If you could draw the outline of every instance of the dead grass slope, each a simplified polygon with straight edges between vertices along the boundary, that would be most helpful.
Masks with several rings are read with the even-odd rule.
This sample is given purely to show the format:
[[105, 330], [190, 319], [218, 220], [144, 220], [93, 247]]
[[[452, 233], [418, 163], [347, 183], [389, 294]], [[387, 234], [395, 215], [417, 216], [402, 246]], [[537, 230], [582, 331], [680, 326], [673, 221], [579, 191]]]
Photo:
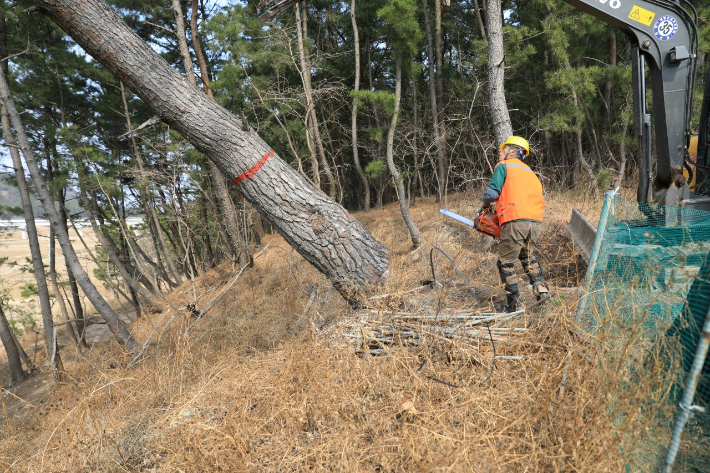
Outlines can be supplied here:
[[[174, 312], [152, 315], [134, 322], [132, 329], [139, 340], [148, 340], [145, 359], [129, 370], [116, 344], [109, 340], [79, 354], [64, 348], [70, 379], [56, 387], [48, 401], [24, 406], [24, 414], [7, 418], [1, 428], [0, 465], [11, 471], [619, 471], [622, 467], [619, 430], [609, 420], [604, 384], [597, 367], [571, 352], [566, 290], [575, 286], [584, 270], [562, 233], [571, 208], [569, 195], [550, 196], [540, 258], [558, 297], [544, 308], [527, 315], [522, 322], [528, 330], [513, 343], [500, 345], [497, 353], [523, 358], [499, 361], [490, 381], [480, 384], [490, 371], [491, 348], [482, 342], [475, 363], [442, 346], [390, 350], [388, 357], [360, 358], [340, 335], [355, 317], [327, 282], [278, 236], [266, 238], [269, 246], [219, 303], [196, 322]], [[438, 214], [438, 205], [424, 199], [411, 210], [426, 242], [421, 250], [412, 252], [396, 204], [357, 216], [392, 252], [391, 275], [377, 293], [393, 293], [411, 289], [430, 276], [429, 252], [433, 244], [445, 250], [483, 293], [499, 294], [493, 243]], [[198, 307], [204, 307], [234, 279], [236, 271], [227, 263], [173, 293], [170, 301], [179, 308], [199, 297]], [[455, 195], [446, 207], [464, 215], [474, 214], [478, 195]], [[457, 274], [437, 259], [437, 277], [459, 283]], [[409, 301], [390, 297], [382, 308], [405, 307]], [[563, 395], [560, 390], [568, 356], [571, 362]]]

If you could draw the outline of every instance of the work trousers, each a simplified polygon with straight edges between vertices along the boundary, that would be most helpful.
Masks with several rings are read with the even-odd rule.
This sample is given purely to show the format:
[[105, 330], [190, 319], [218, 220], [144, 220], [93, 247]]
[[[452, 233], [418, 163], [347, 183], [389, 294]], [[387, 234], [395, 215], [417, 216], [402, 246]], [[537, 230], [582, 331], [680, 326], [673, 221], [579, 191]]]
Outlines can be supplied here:
[[534, 292], [537, 296], [548, 291], [544, 279], [542, 271], [532, 251], [532, 246], [538, 238], [541, 232], [541, 222], [522, 220], [514, 220], [503, 224], [500, 237], [498, 266], [502, 282], [506, 285], [506, 293], [510, 290], [517, 291], [518, 278], [514, 268], [515, 261], [520, 260], [524, 270], [530, 280]]

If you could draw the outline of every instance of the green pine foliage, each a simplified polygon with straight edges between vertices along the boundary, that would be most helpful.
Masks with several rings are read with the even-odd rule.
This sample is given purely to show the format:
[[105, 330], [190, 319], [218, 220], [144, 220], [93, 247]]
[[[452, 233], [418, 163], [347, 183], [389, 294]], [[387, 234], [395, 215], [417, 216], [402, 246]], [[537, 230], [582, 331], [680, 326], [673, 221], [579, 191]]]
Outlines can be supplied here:
[[[46, 176], [51, 175], [50, 189], [74, 217], [84, 216], [78, 197], [80, 187], [91, 192], [100, 225], [128, 260], [136, 262], [119, 224], [127, 216], [144, 214], [147, 204], [156, 210], [171, 253], [184, 273], [190, 263], [182, 248], [189, 239], [198, 272], [226, 255], [221, 212], [214, 205], [214, 190], [204, 157], [164, 124], [144, 128], [134, 136], [144, 167], [140, 171], [127, 126], [119, 82], [42, 15], [25, 13], [22, 4], [4, 2], [11, 88]], [[623, 150], [626, 160], [626, 186], [635, 187], [637, 140], [633, 134], [630, 55], [631, 45], [624, 33], [558, 0], [531, 0], [524, 2], [503, 2], [507, 101], [515, 133], [531, 139], [530, 163], [547, 177], [551, 186], [588, 188], [617, 179]], [[354, 33], [350, 17], [350, 2], [313, 0], [300, 3], [316, 109], [326, 157], [340, 187], [339, 199], [346, 208], [359, 208], [361, 197], [350, 144], [353, 97], [358, 105], [358, 153], [377, 200], [385, 203], [397, 199], [384, 163], [387, 130], [394, 105], [394, 76], [397, 57], [403, 61], [403, 90], [394, 148], [395, 163], [408, 183], [407, 190], [420, 196], [437, 194], [436, 146], [431, 104], [429, 66], [435, 62], [428, 50], [424, 3], [410, 0], [358, 0], [356, 10], [361, 58], [360, 91], [354, 90]], [[226, 4], [203, 0], [199, 2], [199, 28], [215, 99], [257, 131], [282, 158], [314, 183], [323, 169], [314, 167], [306, 120], [306, 104], [296, 38], [296, 17], [292, 8], [268, 24], [260, 21], [258, 2], [237, 1]], [[446, 131], [449, 190], [476, 190], [489, 175], [496, 158], [487, 100], [487, 35], [480, 27], [473, 2], [452, 2], [442, 15], [441, 119]], [[178, 70], [184, 73], [175, 35], [175, 20], [170, 2], [114, 0], [110, 2], [134, 30]], [[694, 105], [696, 126], [710, 63], [710, 6], [696, 0], [700, 47]], [[131, 90], [124, 91], [134, 129], [153, 115]], [[581, 134], [583, 153], [596, 179], [580, 174], [575, 135]], [[0, 201], [1, 215], [19, 214], [18, 201]], [[244, 208], [236, 189], [231, 189], [236, 211], [242, 216]], [[433, 37], [434, 3], [428, 0], [429, 20]], [[616, 43], [614, 61], [610, 56], [612, 38]], [[190, 2], [182, 2], [189, 18]], [[188, 24], [188, 46], [193, 47]]]

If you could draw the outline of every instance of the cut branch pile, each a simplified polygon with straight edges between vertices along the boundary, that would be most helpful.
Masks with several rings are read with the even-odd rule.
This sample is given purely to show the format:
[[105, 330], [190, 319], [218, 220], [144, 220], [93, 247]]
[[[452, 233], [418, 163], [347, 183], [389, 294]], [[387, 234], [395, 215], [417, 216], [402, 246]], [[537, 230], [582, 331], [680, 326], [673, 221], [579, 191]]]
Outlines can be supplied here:
[[[357, 353], [364, 356], [386, 354], [388, 350], [397, 347], [415, 347], [439, 345], [445, 343], [480, 350], [480, 341], [489, 342], [493, 344], [510, 341], [514, 336], [524, 333], [528, 329], [521, 327], [505, 327], [501, 325], [520, 317], [526, 311], [522, 310], [510, 313], [462, 311], [449, 314], [438, 314], [384, 311], [380, 310], [369, 310], [356, 326], [341, 336], [361, 342]], [[508, 360], [512, 357], [499, 357]], [[359, 327], [359, 333], [355, 333]]]

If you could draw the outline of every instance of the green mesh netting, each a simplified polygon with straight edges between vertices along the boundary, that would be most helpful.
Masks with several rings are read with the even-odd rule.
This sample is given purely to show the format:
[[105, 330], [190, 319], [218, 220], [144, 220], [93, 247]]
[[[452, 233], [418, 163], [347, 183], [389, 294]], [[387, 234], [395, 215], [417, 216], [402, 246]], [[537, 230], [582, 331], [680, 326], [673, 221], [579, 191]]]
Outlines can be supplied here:
[[[611, 418], [620, 433], [620, 444], [629, 471], [656, 471], [662, 466], [689, 370], [694, 358], [700, 335], [710, 304], [710, 212], [615, 199], [606, 203], [609, 209], [606, 230], [603, 234], [595, 271], [585, 279], [586, 294], [581, 300], [577, 323], [590, 337], [590, 349], [602, 365], [603, 378], [601, 387], [609, 397]], [[708, 409], [704, 414], [695, 414], [685, 427], [673, 471], [710, 472], [710, 360], [706, 359], [693, 404]]]

